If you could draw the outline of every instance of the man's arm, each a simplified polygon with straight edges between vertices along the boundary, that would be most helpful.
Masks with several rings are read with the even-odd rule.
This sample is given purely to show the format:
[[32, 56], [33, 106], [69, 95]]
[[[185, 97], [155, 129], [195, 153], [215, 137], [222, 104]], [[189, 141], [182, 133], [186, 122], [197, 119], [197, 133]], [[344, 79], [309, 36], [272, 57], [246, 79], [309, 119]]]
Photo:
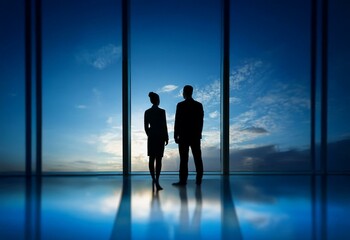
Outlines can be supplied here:
[[174, 131], [174, 137], [175, 143], [178, 143], [179, 137], [178, 132], [179, 134], [179, 109], [178, 111], [179, 106], [177, 104], [175, 116]]
[[204, 113], [203, 106], [200, 102], [200, 120], [199, 124], [200, 128], [200, 136], [202, 139], [202, 134], [204, 122]]

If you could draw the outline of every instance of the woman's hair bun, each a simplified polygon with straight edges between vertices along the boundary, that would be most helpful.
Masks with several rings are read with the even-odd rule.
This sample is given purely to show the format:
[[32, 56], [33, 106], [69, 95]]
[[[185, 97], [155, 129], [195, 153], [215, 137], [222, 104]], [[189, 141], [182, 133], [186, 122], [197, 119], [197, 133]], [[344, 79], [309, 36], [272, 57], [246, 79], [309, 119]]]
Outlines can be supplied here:
[[148, 95], [152, 104], [159, 104], [159, 96], [158, 94], [153, 92], [149, 92], [149, 93]]

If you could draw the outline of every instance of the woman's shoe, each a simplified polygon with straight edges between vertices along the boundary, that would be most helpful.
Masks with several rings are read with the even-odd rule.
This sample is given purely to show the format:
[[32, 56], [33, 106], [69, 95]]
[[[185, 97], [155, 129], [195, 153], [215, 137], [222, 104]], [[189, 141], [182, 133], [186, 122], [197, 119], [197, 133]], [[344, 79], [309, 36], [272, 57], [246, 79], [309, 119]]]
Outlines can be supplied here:
[[158, 181], [156, 181], [156, 185], [157, 191], [163, 190], [163, 189], [160, 185]]

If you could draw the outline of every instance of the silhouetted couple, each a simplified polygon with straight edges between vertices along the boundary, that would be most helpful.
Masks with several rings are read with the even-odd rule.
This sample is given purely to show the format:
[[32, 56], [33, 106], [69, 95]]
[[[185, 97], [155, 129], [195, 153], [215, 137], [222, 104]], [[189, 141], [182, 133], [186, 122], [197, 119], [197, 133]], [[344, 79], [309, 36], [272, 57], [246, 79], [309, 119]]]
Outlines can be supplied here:
[[[180, 158], [179, 177], [179, 182], [173, 183], [176, 186], [183, 186], [187, 184], [188, 170], [189, 148], [191, 148], [197, 173], [196, 180], [196, 184], [199, 185], [202, 183], [203, 171], [203, 165], [201, 153], [201, 143], [203, 124], [204, 113], [202, 104], [196, 101], [192, 97], [193, 91], [193, 87], [187, 84], [183, 89], [183, 97], [185, 100], [177, 104], [175, 117], [174, 136], [175, 141], [178, 145]], [[153, 181], [152, 186], [156, 186], [157, 190], [162, 190], [162, 188], [159, 184], [159, 179], [162, 163], [162, 159], [164, 152], [164, 148], [168, 143], [169, 138], [167, 128], [165, 110], [160, 108], [159, 107], [160, 99], [158, 94], [151, 92], [149, 94], [150, 100], [153, 105], [151, 108], [145, 111], [144, 122], [145, 131], [148, 137], [148, 145], [149, 167], [150, 173]], [[156, 174], [154, 171], [154, 164], [156, 161]]]

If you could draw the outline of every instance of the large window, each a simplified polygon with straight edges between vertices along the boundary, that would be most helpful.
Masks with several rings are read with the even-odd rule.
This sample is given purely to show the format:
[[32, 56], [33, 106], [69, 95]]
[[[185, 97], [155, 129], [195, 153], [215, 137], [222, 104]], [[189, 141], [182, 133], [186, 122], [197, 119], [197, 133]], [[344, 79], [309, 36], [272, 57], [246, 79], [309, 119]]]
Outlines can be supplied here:
[[122, 171], [121, 114], [121, 2], [117, 0], [90, 0], [82, 2], [77, 1], [43, 0], [43, 127], [43, 171], [53, 172], [68, 171]]
[[[205, 113], [202, 146], [204, 172], [218, 172], [229, 165], [230, 172], [308, 171], [313, 170], [350, 171], [349, 153], [350, 135], [348, 106], [350, 85], [347, 77], [349, 73], [349, 36], [350, 21], [347, 15], [350, 5], [346, 0], [321, 1], [287, 0], [233, 0], [227, 1], [205, 0], [88, 0], [83, 2], [64, 0], [16, 1], [5, 0], [0, 2], [0, 16], [1, 26], [0, 53], [2, 58], [0, 88], [0, 174], [7, 173], [24, 172], [25, 166], [42, 166], [43, 172], [120, 172], [125, 169], [134, 172], [148, 171], [147, 140], [143, 125], [144, 113], [151, 105], [147, 94], [152, 91], [160, 94], [160, 107], [166, 110], [169, 144], [165, 149], [163, 160], [163, 172], [173, 172], [179, 169], [178, 147], [173, 139], [176, 104], [182, 100], [182, 88], [188, 84], [194, 86], [194, 98], [203, 104]], [[229, 40], [229, 78], [224, 62], [224, 40]], [[124, 46], [127, 51], [122, 71], [122, 38], [128, 42]], [[122, 108], [132, 118], [122, 123]], [[223, 4], [230, 4], [228, 18], [224, 12]], [[195, 167], [190, 153], [189, 170], [194, 171]], [[230, 20], [228, 35], [224, 28], [226, 19]], [[229, 132], [220, 132], [222, 125], [225, 129], [229, 122]], [[221, 100], [229, 90], [229, 99]], [[122, 6], [126, 6], [129, 11], [122, 11]], [[223, 89], [229, 81], [229, 89]], [[122, 102], [130, 97], [130, 102]], [[229, 116], [225, 115], [229, 106]], [[125, 81], [122, 87], [122, 75]], [[226, 141], [229, 135], [228, 147]]]
[[230, 76], [230, 171], [283, 171], [310, 170], [309, 152], [310, 148], [310, 3], [306, 1], [284, 1], [238, 0], [231, 2], [231, 31], [230, 40], [231, 46], [230, 59], [231, 63]]
[[[143, 125], [144, 111], [152, 106], [147, 95], [150, 91], [157, 92], [160, 96], [160, 107], [166, 110], [170, 142], [166, 148], [163, 160], [163, 171], [177, 171], [179, 164], [178, 149], [173, 139], [174, 121], [176, 104], [182, 100], [182, 87], [187, 84], [194, 86], [194, 99], [202, 102], [205, 114], [202, 147], [204, 167], [204, 171], [220, 171], [220, 81], [221, 47], [221, 2], [214, 0], [198, 1], [190, 0], [172, 1], [154, 0], [150, 1], [132, 0], [131, 5], [131, 117], [131, 150], [132, 154], [131, 161], [133, 171], [148, 171], [147, 140]], [[194, 170], [194, 165], [190, 158], [189, 170]]]
[[350, 71], [350, 62], [348, 58], [350, 54], [349, 41], [350, 43], [350, 36], [349, 32], [350, 28], [350, 21], [348, 15], [350, 8], [350, 2], [343, 0], [335, 0], [333, 1], [329, 1], [329, 27], [328, 38], [329, 42], [328, 53], [328, 122], [328, 169], [334, 171], [339, 171], [350, 170], [350, 154], [349, 150], [350, 144], [350, 129], [349, 125], [350, 117], [349, 107], [350, 97], [349, 93], [350, 89], [350, 83], [349, 79]]
[[0, 44], [0, 55], [2, 60], [0, 66], [0, 72], [1, 76], [0, 85], [0, 173], [5, 172], [16, 172], [24, 170], [25, 156], [25, 80], [24, 75], [25, 65], [25, 54], [24, 7], [21, 1], [13, 1], [7, 0], [5, 1], [0, 1], [0, 19], [1, 25], [0, 29], [1, 33]]

